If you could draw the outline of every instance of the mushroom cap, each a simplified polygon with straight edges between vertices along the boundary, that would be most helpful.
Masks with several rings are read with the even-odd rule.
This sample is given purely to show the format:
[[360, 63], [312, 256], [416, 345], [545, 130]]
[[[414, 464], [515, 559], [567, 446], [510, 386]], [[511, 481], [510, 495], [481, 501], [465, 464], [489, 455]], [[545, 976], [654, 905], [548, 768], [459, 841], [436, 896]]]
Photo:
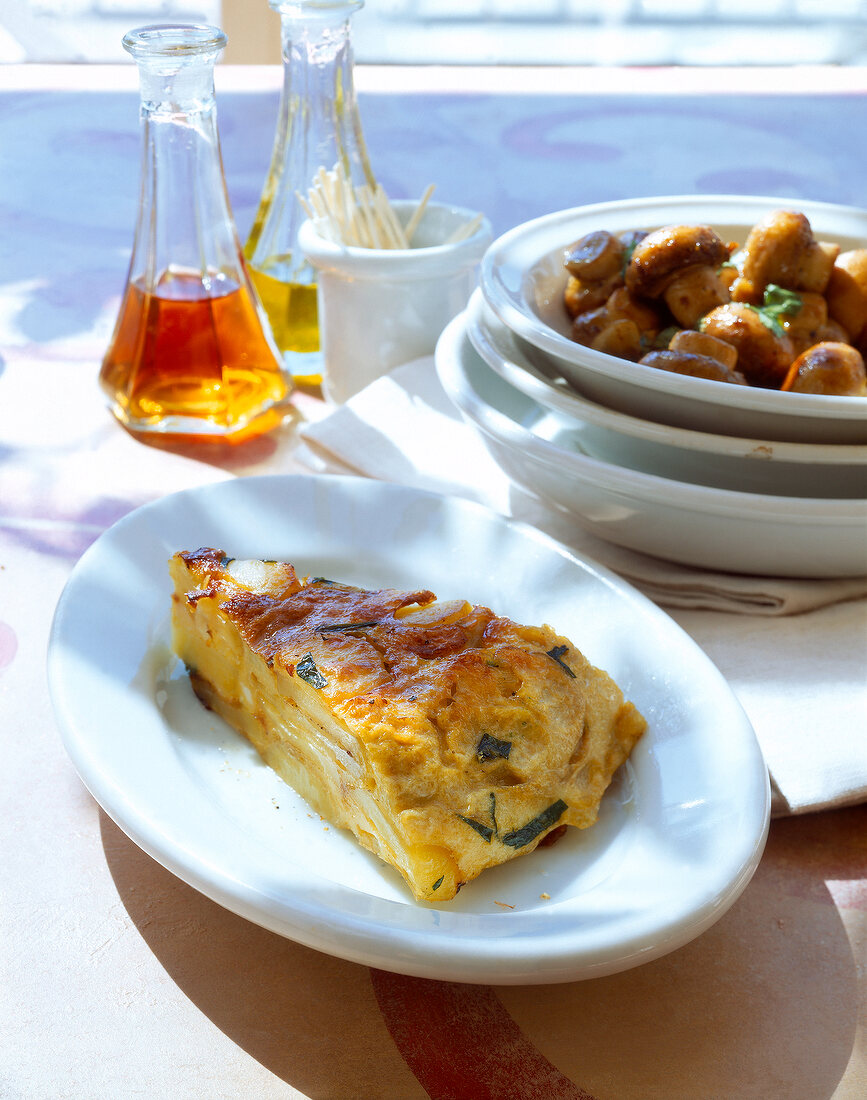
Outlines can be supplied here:
[[856, 343], [867, 327], [867, 249], [862, 248], [845, 252], [839, 255], [832, 270], [826, 291], [830, 316], [845, 328]]
[[808, 348], [794, 361], [781, 387], [783, 391], [849, 396], [863, 396], [867, 391], [867, 375], [863, 358], [856, 348], [841, 342], [825, 341]]
[[716, 268], [729, 258], [729, 248], [710, 226], [694, 226], [674, 225], [660, 228], [646, 235], [635, 247], [625, 273], [626, 286], [634, 295], [651, 298], [658, 297], [677, 273], [691, 266], [700, 265]]
[[749, 385], [746, 377], [739, 371], [731, 369], [717, 359], [703, 354], [667, 349], [649, 352], [640, 360], [640, 364], [674, 373], [700, 378], [740, 385]]
[[738, 367], [752, 385], [770, 388], [778, 388], [795, 356], [794, 348], [788, 335], [778, 335], [763, 323], [758, 311], [749, 305], [738, 303], [730, 303], [716, 308], [703, 317], [700, 330], [733, 345], [738, 351]]
[[702, 355], [717, 360], [730, 370], [734, 370], [737, 364], [737, 349], [732, 345], [712, 335], [695, 330], [681, 329], [674, 334], [669, 343], [669, 350]]
[[732, 296], [736, 301], [760, 303], [767, 284], [773, 283], [793, 289], [799, 285], [799, 269], [814, 240], [810, 223], [807, 217], [800, 212], [781, 209], [768, 214], [753, 226], [744, 245], [740, 274], [732, 288]]
[[625, 247], [623, 243], [611, 233], [605, 230], [598, 230], [588, 234], [573, 243], [566, 251], [564, 262], [569, 273], [585, 282], [592, 282], [608, 279], [612, 276], [620, 273]]

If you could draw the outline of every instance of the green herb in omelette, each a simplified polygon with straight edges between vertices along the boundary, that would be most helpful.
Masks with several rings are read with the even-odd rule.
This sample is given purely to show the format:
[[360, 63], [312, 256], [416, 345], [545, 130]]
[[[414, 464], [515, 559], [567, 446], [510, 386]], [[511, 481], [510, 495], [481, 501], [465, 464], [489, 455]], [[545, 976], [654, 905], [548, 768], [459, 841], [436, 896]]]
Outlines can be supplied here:
[[548, 807], [521, 828], [506, 834], [501, 837], [503, 843], [515, 849], [523, 847], [530, 843], [556, 823], [568, 807], [563, 800], [559, 799]]
[[311, 654], [308, 653], [294, 668], [299, 677], [318, 689], [324, 688], [327, 682], [325, 678], [319, 670], [314, 661]]
[[551, 651], [547, 651], [546, 655], [550, 657], [556, 664], [558, 664], [569, 677], [575, 678], [575, 674], [572, 670], [561, 658], [568, 652], [568, 648], [564, 645], [554, 647]]
[[499, 739], [487, 733], [483, 733], [476, 750], [476, 754], [479, 760], [484, 762], [497, 757], [508, 760], [513, 742]]
[[482, 823], [458, 813], [456, 816], [472, 828], [489, 844], [495, 831], [492, 828]]
[[362, 621], [358, 622], [352, 622], [322, 625], [316, 628], [318, 632], [349, 631], [359, 629], [372, 627], [378, 625], [377, 621]]

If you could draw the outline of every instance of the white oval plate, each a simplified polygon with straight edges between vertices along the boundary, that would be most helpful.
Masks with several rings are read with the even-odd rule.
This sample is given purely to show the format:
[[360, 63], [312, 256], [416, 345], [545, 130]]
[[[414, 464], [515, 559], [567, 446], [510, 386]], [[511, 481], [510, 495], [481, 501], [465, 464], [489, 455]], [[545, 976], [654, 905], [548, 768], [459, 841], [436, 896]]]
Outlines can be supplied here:
[[806, 213], [817, 237], [839, 242], [844, 249], [864, 246], [867, 236], [867, 210], [825, 203], [746, 196], [670, 196], [595, 204], [554, 213], [517, 226], [494, 241], [483, 257], [479, 280], [485, 298], [499, 319], [518, 336], [528, 357], [543, 369], [554, 366], [587, 398], [625, 413], [685, 428], [760, 439], [867, 444], [867, 398], [786, 393], [682, 376], [636, 364], [577, 344], [569, 337], [569, 320], [561, 300], [566, 279], [562, 253], [573, 241], [594, 230], [652, 229], [672, 223], [712, 225], [724, 239], [742, 242], [752, 225], [774, 209], [789, 208]]
[[[671, 951], [710, 927], [741, 893], [759, 861], [767, 833], [770, 803], [766, 768], [749, 721], [716, 667], [671, 619], [630, 587], [536, 531], [471, 503], [356, 478], [288, 476], [238, 479], [171, 495], [131, 513], [102, 536], [77, 563], [58, 605], [48, 653], [49, 685], [67, 751], [92, 795], [133, 841], [180, 878], [236, 914], [307, 946], [364, 964], [411, 975], [466, 982], [512, 984], [567, 981], [620, 971]], [[560, 842], [482, 875], [449, 904], [417, 904], [397, 874], [317, 815], [262, 762], [247, 743], [195, 700], [182, 667], [170, 656], [168, 556], [203, 544], [237, 555], [291, 560], [299, 569], [365, 585], [431, 587], [441, 597], [465, 596], [528, 623], [550, 621], [619, 682], [649, 720], [648, 731], [604, 798], [598, 823], [587, 831], [570, 830]]]

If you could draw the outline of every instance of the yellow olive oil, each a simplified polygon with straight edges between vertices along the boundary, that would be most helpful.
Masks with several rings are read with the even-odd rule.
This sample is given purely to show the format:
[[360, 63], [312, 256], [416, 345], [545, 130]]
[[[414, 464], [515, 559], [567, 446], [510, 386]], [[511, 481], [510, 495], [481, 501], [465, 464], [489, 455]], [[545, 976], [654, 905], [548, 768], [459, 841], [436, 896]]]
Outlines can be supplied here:
[[[251, 266], [250, 277], [269, 321], [274, 341], [290, 366], [295, 382], [304, 385], [317, 385], [321, 383], [318, 353], [320, 349], [316, 283], [304, 284], [279, 279]], [[318, 370], [307, 374], [299, 368], [307, 355]]]

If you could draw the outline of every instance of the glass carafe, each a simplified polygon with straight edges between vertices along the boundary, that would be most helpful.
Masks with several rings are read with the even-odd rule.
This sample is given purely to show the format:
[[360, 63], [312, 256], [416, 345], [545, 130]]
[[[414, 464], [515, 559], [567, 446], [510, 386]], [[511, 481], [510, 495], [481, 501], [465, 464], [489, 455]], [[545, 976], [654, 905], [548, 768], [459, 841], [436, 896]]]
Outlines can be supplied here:
[[251, 287], [226, 190], [218, 137], [213, 68], [227, 40], [221, 29], [203, 25], [157, 25], [131, 31], [122, 42], [139, 69], [143, 146], [139, 210], [125, 293], [111, 343], [99, 376], [117, 419], [136, 433], [167, 433], [238, 441], [277, 425], [284, 414], [291, 385], [271, 337], [269, 326]]
[[270, 0], [271, 6], [280, 14], [283, 64], [283, 86], [271, 162], [254, 222], [245, 249], [253, 281], [271, 325], [272, 333], [286, 365], [297, 382], [315, 384], [322, 380], [315, 272], [297, 247], [297, 231], [306, 217], [297, 195], [305, 196], [320, 168], [330, 171], [340, 164], [352, 185], [374, 185], [355, 96], [350, 18], [363, 4], [363, 0]]

